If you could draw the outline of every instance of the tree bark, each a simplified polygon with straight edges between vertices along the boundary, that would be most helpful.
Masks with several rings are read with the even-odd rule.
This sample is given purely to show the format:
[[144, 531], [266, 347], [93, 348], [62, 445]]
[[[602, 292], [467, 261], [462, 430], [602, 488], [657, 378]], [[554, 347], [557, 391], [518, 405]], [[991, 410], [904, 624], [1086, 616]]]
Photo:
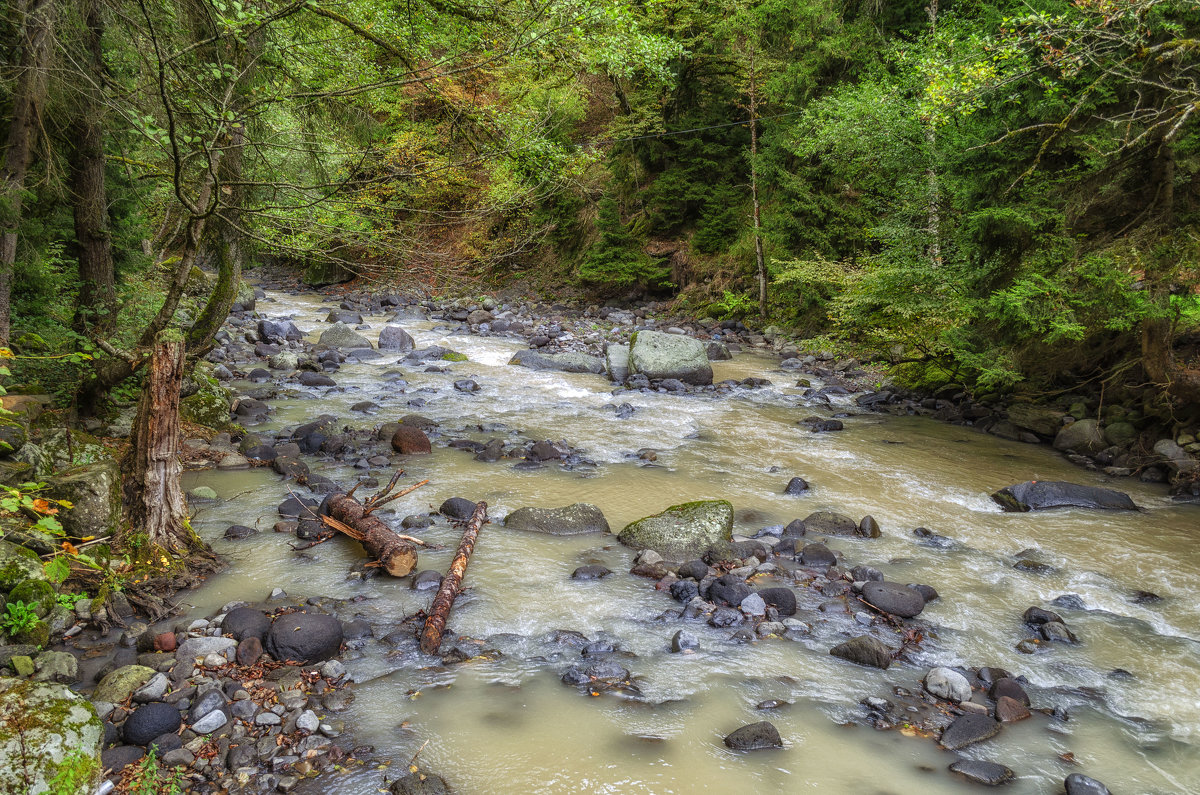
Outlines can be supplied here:
[[96, 1], [89, 0], [84, 10], [87, 62], [91, 83], [83, 83], [77, 110], [68, 128], [70, 141], [70, 187], [76, 238], [79, 247], [78, 270], [81, 284], [74, 323], [75, 329], [85, 334], [90, 330], [102, 333], [112, 326], [115, 304], [115, 278], [108, 219], [103, 133], [104, 105], [100, 96], [104, 67], [101, 46], [103, 24]]
[[0, 347], [7, 347], [9, 343], [11, 318], [11, 291], [17, 244], [17, 234], [21, 219], [26, 175], [32, 160], [42, 108], [46, 95], [46, 75], [52, 49], [55, 8], [52, 0], [22, 0], [15, 9], [19, 18], [21, 52], [16, 83], [12, 94], [13, 108], [0, 168]]
[[402, 537], [380, 520], [369, 513], [369, 509], [348, 494], [334, 494], [329, 496], [326, 505], [333, 521], [324, 523], [359, 541], [367, 552], [392, 576], [401, 577], [411, 573], [417, 563], [417, 552], [413, 542]]
[[176, 552], [188, 547], [191, 540], [187, 531], [187, 513], [180, 482], [182, 468], [178, 456], [180, 429], [179, 409], [180, 391], [184, 373], [184, 342], [177, 333], [164, 332], [153, 346], [150, 365], [139, 402], [129, 450], [122, 473], [126, 532], [144, 532], [153, 546]]
[[465, 530], [456, 554], [432, 604], [421, 635], [420, 646], [422, 652], [426, 654], [434, 654], [439, 650], [449, 614], [455, 600], [461, 589], [463, 578], [478, 535], [482, 526], [487, 520], [487, 506], [485, 502], [478, 502]]

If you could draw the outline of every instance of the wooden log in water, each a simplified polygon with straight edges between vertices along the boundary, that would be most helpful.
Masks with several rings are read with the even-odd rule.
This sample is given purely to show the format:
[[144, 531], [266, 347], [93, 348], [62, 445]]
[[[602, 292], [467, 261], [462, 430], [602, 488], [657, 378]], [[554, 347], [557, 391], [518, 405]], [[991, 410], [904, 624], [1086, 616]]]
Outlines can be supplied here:
[[477, 538], [482, 526], [487, 520], [487, 506], [485, 502], [478, 502], [462, 536], [457, 552], [432, 604], [422, 632], [420, 643], [421, 651], [427, 654], [434, 654], [439, 650], [449, 613], [455, 599], [461, 590], [462, 581]]
[[[372, 515], [371, 511], [385, 500], [382, 494], [363, 505], [350, 494], [331, 494], [325, 503], [329, 515], [320, 517], [324, 524], [360, 542], [366, 550], [388, 574], [398, 577], [406, 576], [417, 566], [417, 541], [411, 537], [398, 534], [379, 519]], [[393, 498], [410, 492], [429, 481], [423, 481], [396, 494]]]

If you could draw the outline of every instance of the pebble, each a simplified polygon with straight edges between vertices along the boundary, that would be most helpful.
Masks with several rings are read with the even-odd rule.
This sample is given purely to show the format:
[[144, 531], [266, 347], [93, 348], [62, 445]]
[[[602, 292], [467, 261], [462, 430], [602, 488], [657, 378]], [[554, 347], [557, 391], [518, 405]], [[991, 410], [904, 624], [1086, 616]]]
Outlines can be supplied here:
[[199, 735], [209, 734], [219, 729], [227, 723], [228, 719], [224, 712], [220, 708], [210, 712], [200, 719], [192, 724], [190, 728], [194, 732]]
[[296, 721], [296, 728], [305, 731], [312, 733], [317, 731], [320, 725], [317, 715], [311, 710], [306, 710], [299, 715]]

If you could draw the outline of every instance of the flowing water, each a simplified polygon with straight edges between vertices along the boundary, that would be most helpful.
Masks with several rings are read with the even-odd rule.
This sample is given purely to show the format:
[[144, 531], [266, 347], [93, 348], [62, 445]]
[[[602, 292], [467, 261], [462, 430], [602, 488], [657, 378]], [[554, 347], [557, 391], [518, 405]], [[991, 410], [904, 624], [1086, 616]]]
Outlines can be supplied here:
[[[433, 455], [403, 461], [406, 483], [429, 477], [431, 484], [388, 506], [384, 520], [430, 511], [451, 495], [487, 501], [493, 518], [523, 506], [598, 505], [616, 532], [630, 521], [692, 499], [724, 498], [738, 509], [736, 532], [747, 533], [825, 509], [879, 520], [881, 539], [831, 539], [849, 562], [878, 566], [890, 581], [932, 583], [942, 595], [920, 617], [933, 627], [914, 664], [898, 664], [885, 672], [846, 663], [827, 654], [854, 626], [802, 609], [814, 632], [802, 639], [732, 643], [732, 630], [656, 618], [679, 603], [628, 572], [634, 554], [609, 536], [558, 538], [507, 531], [497, 522], [482, 531], [449, 627], [504, 654], [445, 668], [436, 659], [388, 658], [388, 646], [373, 640], [349, 663], [358, 698], [343, 718], [358, 741], [372, 744], [399, 774], [413, 754], [462, 792], [659, 793], [700, 791], [953, 792], [969, 787], [944, 770], [956, 757], [927, 739], [864, 726], [862, 698], [888, 695], [895, 684], [916, 690], [927, 667], [994, 665], [1027, 677], [1035, 707], [1065, 707], [1067, 722], [1037, 714], [961, 755], [1003, 762], [1019, 775], [1011, 792], [1056, 792], [1069, 772], [1085, 772], [1119, 793], [1200, 792], [1200, 506], [1172, 504], [1163, 487], [1126, 480], [1107, 485], [1128, 491], [1145, 513], [1069, 511], [1003, 514], [987, 495], [999, 487], [1033, 478], [1103, 484], [1107, 479], [1071, 466], [1052, 451], [922, 419], [853, 413], [842, 433], [810, 434], [795, 420], [829, 409], [809, 406], [774, 359], [747, 353], [714, 365], [716, 379], [764, 376], [775, 385], [727, 396], [621, 393], [600, 376], [534, 372], [505, 364], [521, 342], [450, 333], [429, 320], [403, 323], [421, 346], [443, 344], [470, 357], [439, 374], [396, 363], [397, 356], [342, 366], [336, 388], [295, 388], [270, 401], [275, 413], [256, 432], [290, 429], [325, 412], [364, 428], [416, 412], [441, 422], [442, 438], [566, 439], [597, 465], [566, 472], [556, 465], [528, 472], [435, 444]], [[276, 506], [296, 487], [268, 470], [187, 472], [185, 486], [211, 485], [223, 500], [202, 510], [193, 524], [233, 565], [190, 597], [197, 614], [210, 614], [231, 599], [261, 600], [277, 585], [296, 596], [366, 597], [354, 607], [382, 635], [432, 599], [403, 580], [347, 578], [362, 549], [341, 537], [298, 554], [272, 527]], [[619, 660], [637, 675], [642, 698], [590, 697], [558, 680], [579, 653], [544, 642], [556, 628], [612, 639], [633, 655]], [[1082, 642], [1022, 655], [1022, 611], [1068, 593], [1080, 595], [1087, 610], [1059, 610]], [[314, 341], [329, 307], [315, 297], [274, 294], [258, 310], [270, 317], [291, 317]], [[723, 747], [722, 736], [741, 725], [765, 719], [776, 723], [787, 748], [741, 755]], [[310, 792], [376, 793], [384, 773], [361, 769], [320, 779]], [[417, 534], [448, 549], [422, 553], [419, 568], [447, 569], [460, 531], [442, 522]], [[670, 655], [669, 638], [683, 625], [700, 636], [700, 652]], [[584, 563], [604, 563], [617, 574], [598, 581], [571, 581], [570, 572]], [[257, 524], [267, 532], [237, 543], [219, 538], [229, 523]], [[361, 474], [346, 465], [309, 461], [315, 470], [348, 484]], [[910, 532], [921, 525], [955, 540], [947, 549], [926, 546]], [[782, 496], [782, 486], [797, 474], [813, 485], [803, 498]], [[1013, 569], [1018, 552], [1051, 566], [1046, 574]], [[375, 418], [353, 413], [349, 406], [370, 399], [382, 406]], [[467, 376], [481, 384], [477, 393], [456, 392], [451, 383]], [[401, 391], [379, 377], [398, 368], [409, 384]], [[765, 713], [754, 706], [767, 698], [791, 703]], [[1139, 589], [1158, 593], [1159, 603], [1134, 603]], [[619, 420], [609, 406], [634, 405], [634, 415]], [[636, 457], [643, 447], [658, 451], [653, 465]], [[370, 473], [386, 482], [390, 469]]]

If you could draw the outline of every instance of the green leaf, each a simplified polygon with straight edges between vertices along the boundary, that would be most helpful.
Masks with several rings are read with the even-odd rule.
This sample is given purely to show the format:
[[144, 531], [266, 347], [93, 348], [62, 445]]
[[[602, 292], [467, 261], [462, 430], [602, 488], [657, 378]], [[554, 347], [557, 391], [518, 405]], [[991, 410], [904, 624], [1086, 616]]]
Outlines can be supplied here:
[[70, 575], [70, 567], [65, 558], [58, 556], [44, 563], [44, 572], [48, 580], [57, 585], [63, 582]]

